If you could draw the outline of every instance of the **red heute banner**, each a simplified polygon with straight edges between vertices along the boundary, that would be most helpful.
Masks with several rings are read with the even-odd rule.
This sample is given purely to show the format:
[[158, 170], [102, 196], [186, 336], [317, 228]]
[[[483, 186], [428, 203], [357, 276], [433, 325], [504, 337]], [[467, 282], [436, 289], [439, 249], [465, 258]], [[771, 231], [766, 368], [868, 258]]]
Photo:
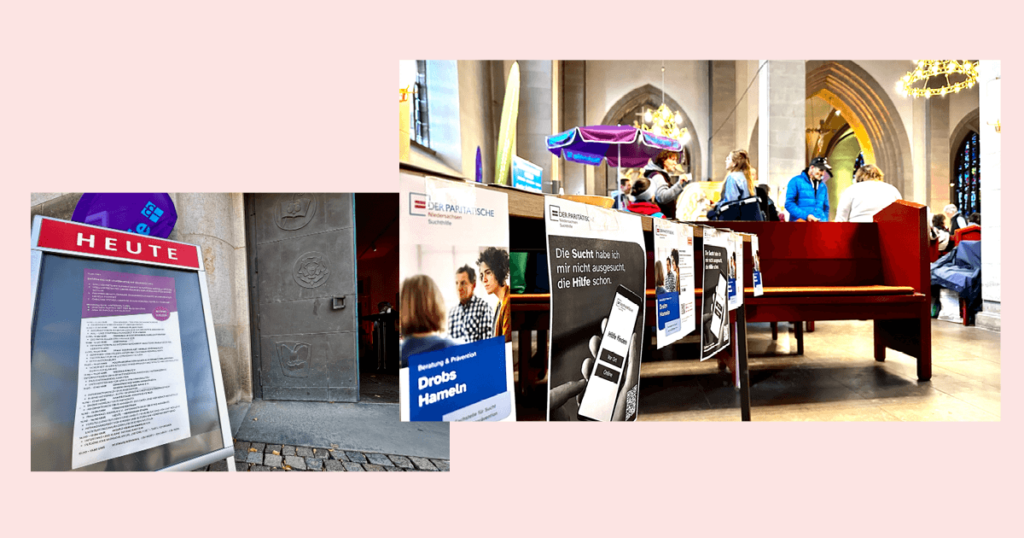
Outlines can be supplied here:
[[39, 247], [112, 257], [135, 261], [157, 263], [195, 269], [199, 269], [198, 249], [194, 246], [141, 235], [59, 221], [44, 219], [41, 224], [38, 242]]

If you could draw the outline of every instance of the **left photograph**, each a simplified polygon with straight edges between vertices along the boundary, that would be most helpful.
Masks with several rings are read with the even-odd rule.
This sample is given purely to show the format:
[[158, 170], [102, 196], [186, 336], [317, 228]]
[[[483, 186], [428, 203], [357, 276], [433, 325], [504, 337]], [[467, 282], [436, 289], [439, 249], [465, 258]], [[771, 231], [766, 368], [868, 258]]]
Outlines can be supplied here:
[[397, 193], [35, 193], [31, 196], [31, 470], [36, 471], [446, 471], [450, 468], [448, 423], [402, 423], [399, 405], [399, 201]]

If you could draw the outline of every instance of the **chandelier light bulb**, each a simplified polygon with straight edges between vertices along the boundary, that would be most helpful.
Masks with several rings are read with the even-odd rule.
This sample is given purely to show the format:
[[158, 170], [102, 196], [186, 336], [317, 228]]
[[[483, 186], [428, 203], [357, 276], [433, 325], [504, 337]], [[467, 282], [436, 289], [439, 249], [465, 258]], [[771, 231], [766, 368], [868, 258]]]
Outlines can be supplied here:
[[646, 110], [644, 116], [645, 122], [649, 123], [653, 121], [653, 116], [650, 110]]

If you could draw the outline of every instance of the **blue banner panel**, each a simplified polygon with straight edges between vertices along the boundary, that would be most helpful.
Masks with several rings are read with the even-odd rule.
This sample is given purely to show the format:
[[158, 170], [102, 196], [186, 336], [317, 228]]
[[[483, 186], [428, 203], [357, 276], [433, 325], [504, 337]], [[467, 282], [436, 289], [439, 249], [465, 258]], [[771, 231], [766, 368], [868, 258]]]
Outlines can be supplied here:
[[681, 327], [679, 307], [679, 295], [675, 292], [665, 292], [657, 295], [657, 319], [658, 329], [668, 334], [672, 334], [679, 331]]
[[411, 421], [442, 421], [446, 415], [506, 392], [505, 351], [505, 339], [503, 335], [476, 342], [409, 356], [409, 408]]

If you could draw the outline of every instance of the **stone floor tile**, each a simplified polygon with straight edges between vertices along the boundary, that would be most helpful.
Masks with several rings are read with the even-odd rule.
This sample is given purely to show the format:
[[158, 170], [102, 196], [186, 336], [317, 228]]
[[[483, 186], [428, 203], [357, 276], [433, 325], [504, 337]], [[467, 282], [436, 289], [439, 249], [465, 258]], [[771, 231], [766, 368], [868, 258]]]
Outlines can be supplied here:
[[284, 456], [284, 464], [290, 466], [294, 470], [306, 470], [305, 460], [298, 456]]
[[314, 471], [323, 471], [323, 460], [319, 458], [311, 457], [306, 457], [305, 460], [307, 470]]
[[295, 451], [295, 455], [306, 458], [307, 457], [313, 457], [313, 453], [311, 447], [296, 447]]
[[382, 466], [393, 466], [394, 464], [386, 455], [377, 453], [366, 453], [365, 455], [367, 459], [370, 463]]
[[375, 472], [385, 472], [385, 468], [382, 466], [368, 463], [363, 465], [367, 472], [368, 471]]
[[264, 465], [271, 467], [283, 468], [283, 456], [270, 454], [264, 454]]
[[415, 465], [408, 458], [404, 456], [394, 455], [389, 455], [390, 459], [398, 466], [407, 469], [414, 469]]
[[247, 455], [246, 462], [252, 464], [263, 464], [263, 456], [264, 456], [262, 452], [248, 452]]
[[227, 459], [224, 460], [220, 460], [211, 464], [209, 467], [209, 471], [214, 472], [227, 472]]
[[414, 464], [418, 469], [431, 471], [435, 471], [438, 469], [428, 460], [430, 459], [413, 456], [408, 457]]
[[430, 461], [434, 464], [437, 469], [441, 471], [450, 471], [450, 460], [431, 459]]
[[349, 460], [349, 461], [357, 463], [367, 463], [367, 460], [364, 454], [360, 452], [350, 451], [346, 451], [345, 453]]
[[346, 470], [352, 472], [361, 472], [365, 471], [360, 464], [352, 462], [342, 462]]
[[285, 445], [282, 447], [281, 456], [296, 456], [296, 447], [292, 446]]
[[326, 471], [331, 472], [338, 472], [345, 471], [343, 464], [339, 460], [330, 459], [325, 462], [326, 467]]
[[277, 455], [282, 455], [282, 445], [276, 444], [267, 444], [264, 450], [264, 453], [273, 455], [274, 452], [277, 452]]

